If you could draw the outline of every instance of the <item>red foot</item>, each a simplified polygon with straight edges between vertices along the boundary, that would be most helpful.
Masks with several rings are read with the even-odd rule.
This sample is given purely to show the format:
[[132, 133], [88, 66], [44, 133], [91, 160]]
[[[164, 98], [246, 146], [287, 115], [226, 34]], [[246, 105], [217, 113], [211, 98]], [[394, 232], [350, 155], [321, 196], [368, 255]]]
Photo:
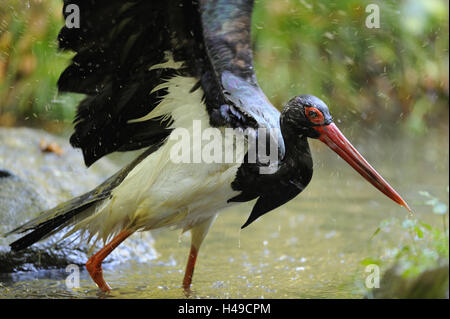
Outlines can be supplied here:
[[122, 230], [117, 236], [112, 239], [110, 243], [109, 243], [94, 255], [90, 257], [87, 263], [86, 262], [86, 267], [90, 275], [93, 280], [102, 291], [107, 292], [111, 290], [110, 286], [104, 280], [101, 266], [104, 259], [123, 241], [134, 232], [127, 230]]
[[185, 274], [183, 282], [183, 288], [186, 295], [188, 297], [191, 293], [190, 287], [191, 287], [195, 264], [198, 252], [198, 251], [192, 244], [191, 247], [190, 253], [188, 258], [188, 262], [186, 268]]
[[108, 292], [112, 289], [111, 288], [106, 282], [103, 277], [102, 267], [101, 266], [101, 262], [99, 262], [94, 258], [91, 257], [86, 264], [86, 268], [88, 271], [92, 279], [103, 292]]
[[186, 296], [189, 297], [191, 294], [191, 289], [192, 276], [187, 277], [184, 278], [183, 283], [183, 289]]
[[191, 287], [184, 287], [184, 294], [187, 298], [191, 297], [192, 292], [190, 288]]

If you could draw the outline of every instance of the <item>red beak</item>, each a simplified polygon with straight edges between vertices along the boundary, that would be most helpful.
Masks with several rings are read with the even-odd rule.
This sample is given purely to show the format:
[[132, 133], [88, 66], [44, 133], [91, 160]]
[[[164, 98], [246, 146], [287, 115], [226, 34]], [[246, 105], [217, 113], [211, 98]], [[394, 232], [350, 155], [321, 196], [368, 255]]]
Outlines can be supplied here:
[[411, 210], [405, 201], [401, 197], [362, 156], [345, 137], [340, 131], [334, 123], [327, 125], [315, 127], [315, 130], [320, 133], [319, 139], [327, 145], [349, 164], [362, 176], [380, 191], [400, 205], [404, 207], [411, 213]]

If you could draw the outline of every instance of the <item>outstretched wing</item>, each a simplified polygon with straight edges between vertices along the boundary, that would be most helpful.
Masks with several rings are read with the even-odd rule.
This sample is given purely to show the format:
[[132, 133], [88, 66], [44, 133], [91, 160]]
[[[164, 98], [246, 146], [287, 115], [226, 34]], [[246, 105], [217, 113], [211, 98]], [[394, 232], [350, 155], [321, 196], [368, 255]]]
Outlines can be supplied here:
[[193, 77], [199, 80], [191, 91], [202, 88], [211, 126], [225, 126], [245, 128], [269, 127], [279, 128], [279, 113], [269, 102], [257, 84], [253, 68], [250, 34], [253, 0], [201, 0], [197, 1], [177, 0], [64, 0], [64, 10], [66, 18], [71, 12], [65, 10], [68, 5], [77, 5], [80, 10], [80, 28], [63, 27], [58, 38], [61, 49], [77, 52], [71, 64], [62, 74], [58, 83], [60, 91], [82, 93], [88, 95], [78, 107], [75, 123], [75, 131], [71, 137], [72, 146], [82, 148], [86, 165], [90, 165], [103, 156], [112, 152], [134, 150], [159, 143], [170, 134], [171, 115], [139, 121], [132, 121], [150, 113], [161, 101], [167, 93], [167, 88], [159, 84], [176, 75]]

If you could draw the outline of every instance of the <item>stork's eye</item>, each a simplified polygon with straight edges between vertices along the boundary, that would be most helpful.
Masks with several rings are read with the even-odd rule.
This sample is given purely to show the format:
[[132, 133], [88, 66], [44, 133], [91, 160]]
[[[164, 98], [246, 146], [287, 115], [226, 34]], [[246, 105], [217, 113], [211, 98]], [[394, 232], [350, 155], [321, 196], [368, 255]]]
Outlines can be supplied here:
[[311, 122], [314, 124], [323, 124], [325, 120], [323, 115], [321, 111], [314, 107], [305, 107], [305, 111], [306, 115], [310, 122]]
[[308, 115], [309, 115], [310, 118], [317, 118], [318, 116], [318, 114], [314, 111], [309, 111]]

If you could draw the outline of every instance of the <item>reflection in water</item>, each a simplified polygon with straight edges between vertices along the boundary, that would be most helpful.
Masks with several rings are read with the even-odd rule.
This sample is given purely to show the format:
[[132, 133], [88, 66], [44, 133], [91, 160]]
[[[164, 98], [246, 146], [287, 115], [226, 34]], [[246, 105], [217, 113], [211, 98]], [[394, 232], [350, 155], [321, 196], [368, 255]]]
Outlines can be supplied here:
[[[315, 169], [314, 178], [306, 190], [294, 200], [273, 212], [268, 214], [241, 232], [240, 227], [250, 212], [251, 204], [244, 204], [220, 215], [212, 229], [200, 252], [193, 285], [194, 297], [209, 298], [362, 298], [361, 286], [367, 274], [360, 262], [366, 257], [381, 256], [387, 248], [395, 246], [401, 234], [386, 230], [372, 240], [369, 239], [383, 219], [395, 217], [399, 219], [407, 218], [407, 211], [393, 203], [364, 180], [332, 152], [316, 142], [312, 142]], [[100, 293], [85, 271], [81, 272], [80, 288], [72, 291], [65, 288], [64, 281], [67, 275], [64, 270], [12, 275], [0, 278], [0, 297], [12, 298], [185, 298], [180, 286], [190, 243], [188, 234], [180, 237], [179, 231], [156, 232], [156, 248], [161, 255], [156, 261], [146, 264], [131, 261], [115, 266], [104, 266], [105, 277], [114, 289], [110, 295]], [[379, 143], [369, 137], [350, 138], [356, 147], [408, 202], [418, 218], [434, 226], [442, 225], [441, 217], [433, 215], [417, 192], [425, 189], [448, 204], [448, 130], [421, 140], [406, 137], [393, 141], [387, 138]]]

